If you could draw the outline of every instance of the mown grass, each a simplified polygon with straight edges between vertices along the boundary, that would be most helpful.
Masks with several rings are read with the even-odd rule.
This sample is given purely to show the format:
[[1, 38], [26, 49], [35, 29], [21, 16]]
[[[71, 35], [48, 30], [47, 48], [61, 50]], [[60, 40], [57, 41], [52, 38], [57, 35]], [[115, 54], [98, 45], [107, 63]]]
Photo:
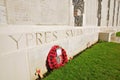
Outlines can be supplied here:
[[65, 66], [59, 69], [53, 71], [45, 78], [42, 80], [120, 80], [120, 44], [116, 43], [115, 43], [101, 42], [103, 43], [99, 43], [86, 50], [72, 60], [68, 62]]
[[116, 35], [118, 37], [120, 37], [120, 32], [117, 32]]

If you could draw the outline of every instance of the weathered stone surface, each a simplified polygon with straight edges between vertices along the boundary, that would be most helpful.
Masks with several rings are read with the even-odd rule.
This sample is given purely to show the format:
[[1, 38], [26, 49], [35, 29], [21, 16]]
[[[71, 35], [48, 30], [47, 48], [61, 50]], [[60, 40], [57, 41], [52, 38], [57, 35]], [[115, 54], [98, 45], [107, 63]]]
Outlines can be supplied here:
[[85, 11], [85, 26], [97, 26], [98, 22], [97, 16], [98, 4], [98, 0], [88, 0], [90, 1], [86, 0], [85, 1], [85, 9], [84, 7]]
[[0, 24], [7, 24], [7, 20], [6, 9], [4, 0], [0, 0]]
[[0, 0], [0, 6], [4, 6], [5, 4], [5, 0]]
[[44, 25], [43, 24], [45, 25], [50, 24], [54, 25], [52, 24], [57, 25], [69, 25], [70, 10], [69, 7], [70, 7], [69, 5], [70, 1], [68, 0], [50, 0], [52, 1], [48, 0], [26, 0], [28, 1], [24, 0], [26, 1], [20, 0], [8, 0], [7, 3], [8, 16], [8, 20], [9, 24], [33, 24], [42, 25], [40, 24]]

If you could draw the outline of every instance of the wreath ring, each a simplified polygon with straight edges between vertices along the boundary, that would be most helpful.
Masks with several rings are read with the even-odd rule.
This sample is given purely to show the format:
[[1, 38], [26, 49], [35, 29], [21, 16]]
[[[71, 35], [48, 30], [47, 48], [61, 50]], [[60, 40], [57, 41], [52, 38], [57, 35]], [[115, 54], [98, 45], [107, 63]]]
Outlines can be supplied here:
[[54, 69], [56, 69], [60, 67], [66, 65], [64, 64], [68, 62], [68, 60], [67, 55], [65, 50], [61, 47], [57, 45], [54, 45], [50, 50], [47, 57], [47, 63], [49, 68], [53, 70]]

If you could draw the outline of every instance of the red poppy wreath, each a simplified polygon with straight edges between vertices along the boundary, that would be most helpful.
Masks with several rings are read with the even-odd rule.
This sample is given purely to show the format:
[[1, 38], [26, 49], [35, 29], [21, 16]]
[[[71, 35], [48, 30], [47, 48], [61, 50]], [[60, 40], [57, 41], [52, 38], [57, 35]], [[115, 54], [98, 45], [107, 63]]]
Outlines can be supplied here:
[[47, 61], [49, 68], [53, 70], [54, 69], [56, 69], [60, 67], [66, 65], [64, 64], [68, 62], [68, 60], [67, 55], [65, 50], [61, 47], [57, 45], [54, 45], [49, 52], [48, 56], [47, 57]]

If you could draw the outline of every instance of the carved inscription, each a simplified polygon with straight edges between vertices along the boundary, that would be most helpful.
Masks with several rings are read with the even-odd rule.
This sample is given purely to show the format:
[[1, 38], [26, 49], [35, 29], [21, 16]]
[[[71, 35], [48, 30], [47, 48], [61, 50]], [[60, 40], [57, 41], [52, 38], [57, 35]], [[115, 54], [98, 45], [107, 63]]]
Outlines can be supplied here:
[[43, 34], [41, 33], [36, 33], [36, 44], [38, 45], [39, 44], [43, 44], [42, 37], [43, 39]]
[[6, 8], [4, 6], [0, 6], [0, 24], [6, 24], [7, 23], [6, 18]]
[[[73, 37], [76, 36], [80, 36], [78, 35], [82, 34], [82, 30], [80, 29], [76, 30], [69, 30], [63, 31], [65, 32], [61, 35], [62, 34], [56, 31], [52, 31], [51, 33], [51, 31], [36, 33], [30, 33], [22, 34], [17, 36], [13, 35], [8, 35], [9, 38], [13, 40], [12, 41], [16, 44], [16, 49], [20, 49], [20, 44], [22, 44], [22, 41], [26, 43], [27, 44], [23, 44], [27, 46], [25, 47], [33, 46], [34, 45], [38, 46], [36, 45], [42, 45], [43, 44], [52, 42], [60, 39]], [[24, 38], [25, 36], [25, 40]]]
[[19, 41], [22, 39], [20, 38], [24, 35], [17, 36], [19, 37], [17, 38], [11, 35], [8, 36], [16, 43], [16, 48], [19, 49]]
[[73, 37], [74, 35], [73, 30], [69, 30], [67, 31], [66, 32], [66, 36], [69, 37]]
[[[7, 0], [7, 8], [8, 6], [7, 11], [8, 9], [7, 13], [9, 14], [8, 17], [9, 15], [8, 19], [8, 23], [13, 24], [35, 24], [37, 25], [46, 24], [44, 25], [49, 24], [60, 24], [67, 25], [69, 20], [69, 0], [62, 0], [64, 1], [58, 0]], [[65, 5], [62, 4], [64, 3]]]
[[4, 1], [6, 0], [0, 0], [0, 5], [3, 6], [5, 2]]

